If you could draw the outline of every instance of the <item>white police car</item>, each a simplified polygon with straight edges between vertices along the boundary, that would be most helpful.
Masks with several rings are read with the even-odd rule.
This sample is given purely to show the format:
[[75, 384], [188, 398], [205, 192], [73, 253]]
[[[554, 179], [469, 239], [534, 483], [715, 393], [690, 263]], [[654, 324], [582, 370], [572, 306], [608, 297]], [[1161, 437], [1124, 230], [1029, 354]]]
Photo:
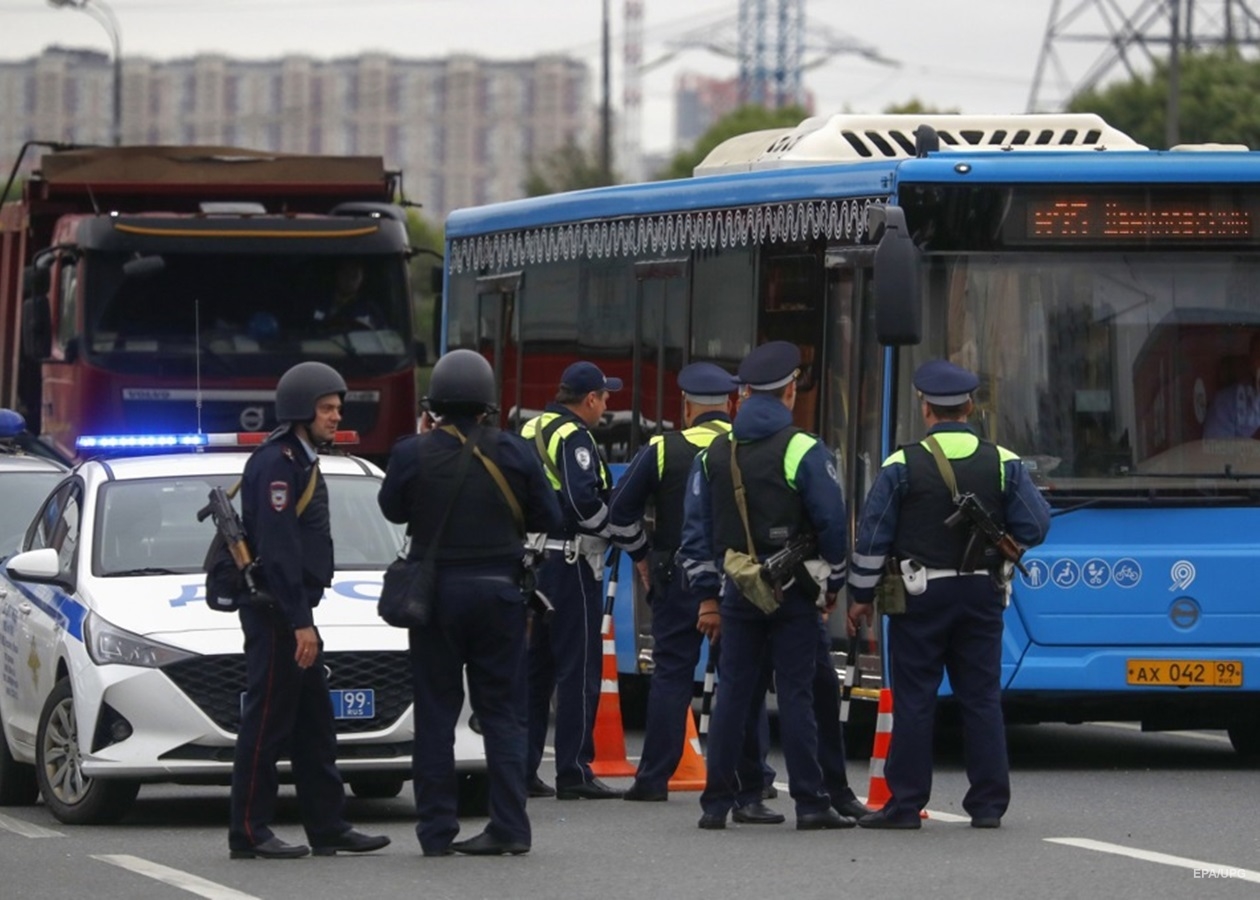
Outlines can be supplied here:
[[[70, 824], [115, 821], [127, 812], [142, 782], [228, 783], [245, 682], [243, 639], [236, 615], [211, 610], [205, 602], [203, 562], [213, 534], [212, 520], [196, 520], [212, 486], [230, 487], [240, 478], [248, 453], [186, 452], [91, 459], [76, 466], [49, 495], [25, 532], [20, 553], [7, 558], [0, 584], [3, 681], [0, 692], [4, 745], [0, 750], [0, 804], [33, 804], [38, 790], [57, 819]], [[384, 570], [398, 552], [403, 532], [381, 516], [376, 498], [383, 472], [354, 456], [325, 456], [320, 464], [329, 492], [337, 572], [314, 616], [321, 635], [338, 730], [338, 762], [344, 777], [358, 796], [394, 796], [410, 776], [413, 724], [407, 632], [385, 625], [375, 612]], [[463, 771], [485, 771], [483, 746], [463, 715], [457, 736], [456, 761]]]

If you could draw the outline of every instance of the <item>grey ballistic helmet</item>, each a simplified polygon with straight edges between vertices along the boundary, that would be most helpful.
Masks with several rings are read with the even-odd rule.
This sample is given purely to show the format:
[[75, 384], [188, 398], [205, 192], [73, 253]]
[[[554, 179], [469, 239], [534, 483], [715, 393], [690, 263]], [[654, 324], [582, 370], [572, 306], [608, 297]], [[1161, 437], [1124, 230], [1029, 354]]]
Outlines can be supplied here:
[[309, 422], [314, 420], [317, 399], [330, 394], [338, 394], [343, 400], [347, 390], [346, 382], [335, 369], [321, 362], [308, 361], [297, 364], [284, 373], [277, 384], [275, 406], [278, 422]]
[[469, 349], [456, 349], [446, 353], [436, 362], [431, 377], [428, 394], [423, 400], [430, 410], [439, 415], [458, 413], [476, 414], [497, 409], [496, 385], [494, 373], [489, 363], [481, 354]]

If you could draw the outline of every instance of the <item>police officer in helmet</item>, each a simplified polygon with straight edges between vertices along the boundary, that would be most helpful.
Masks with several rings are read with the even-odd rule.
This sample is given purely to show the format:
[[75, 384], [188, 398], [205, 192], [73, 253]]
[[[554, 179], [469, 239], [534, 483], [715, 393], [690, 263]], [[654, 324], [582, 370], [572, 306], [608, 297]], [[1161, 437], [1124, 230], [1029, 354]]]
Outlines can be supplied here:
[[[459, 853], [478, 855], [522, 854], [531, 848], [531, 830], [527, 812], [527, 718], [525, 664], [526, 605], [521, 589], [525, 531], [545, 532], [561, 526], [559, 505], [531, 445], [485, 422], [487, 413], [495, 410], [495, 378], [489, 363], [473, 350], [457, 349], [442, 356], [433, 368], [427, 404], [438, 423], [425, 433], [400, 439], [393, 449], [377, 501], [388, 520], [409, 525], [411, 559], [423, 559], [436, 540], [437, 592], [429, 624], [409, 629], [416, 729], [413, 764], [418, 839], [425, 856]], [[483, 833], [455, 842], [459, 830], [454, 752], [455, 726], [462, 707], [465, 673], [472, 707], [481, 726], [489, 772], [489, 822]]]
[[[343, 816], [344, 788], [336, 763], [336, 733], [319, 635], [312, 614], [331, 581], [334, 567], [327, 488], [319, 474], [317, 448], [331, 443], [339, 425], [346, 384], [338, 372], [321, 362], [303, 362], [285, 371], [276, 388], [276, 418], [282, 423], [246, 462], [241, 489], [242, 520], [273, 606], [242, 606], [239, 613], [245, 639], [246, 687], [233, 767], [229, 845], [231, 858], [287, 859], [301, 856], [373, 851], [389, 845], [389, 838], [357, 832]], [[278, 793], [277, 758], [288, 752], [309, 846], [284, 842], [270, 830]]]
[[979, 379], [974, 373], [940, 358], [923, 363], [911, 378], [918, 393], [928, 436], [895, 452], [884, 463], [863, 507], [854, 544], [848, 622], [850, 635], [871, 616], [874, 589], [890, 557], [899, 572], [907, 572], [905, 611], [889, 617], [887, 650], [896, 707], [885, 776], [891, 797], [882, 808], [858, 820], [865, 829], [917, 829], [931, 790], [933, 728], [937, 694], [945, 670], [962, 713], [966, 769], [970, 785], [962, 804], [976, 828], [998, 828], [1010, 801], [1010, 781], [1000, 697], [1003, 613], [1011, 569], [993, 546], [978, 545], [983, 551], [974, 557], [967, 550], [971, 527], [947, 522], [957, 510], [955, 494], [972, 494], [999, 527], [1023, 547], [1043, 542], [1050, 524], [1049, 508], [1016, 454], [976, 435], [967, 423]]

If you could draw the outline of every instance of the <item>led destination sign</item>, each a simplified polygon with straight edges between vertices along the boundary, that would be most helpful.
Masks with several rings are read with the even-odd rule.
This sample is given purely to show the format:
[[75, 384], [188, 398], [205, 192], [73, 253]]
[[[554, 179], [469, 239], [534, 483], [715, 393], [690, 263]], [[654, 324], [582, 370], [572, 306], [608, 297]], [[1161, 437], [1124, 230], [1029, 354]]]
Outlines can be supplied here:
[[1217, 202], [1200, 202], [1199, 198], [1174, 199], [1145, 196], [1112, 197], [1104, 196], [1088, 197], [1029, 199], [1026, 209], [1026, 239], [1034, 241], [1060, 239], [1073, 242], [1220, 241], [1250, 241], [1254, 234], [1254, 218], [1251, 210]]

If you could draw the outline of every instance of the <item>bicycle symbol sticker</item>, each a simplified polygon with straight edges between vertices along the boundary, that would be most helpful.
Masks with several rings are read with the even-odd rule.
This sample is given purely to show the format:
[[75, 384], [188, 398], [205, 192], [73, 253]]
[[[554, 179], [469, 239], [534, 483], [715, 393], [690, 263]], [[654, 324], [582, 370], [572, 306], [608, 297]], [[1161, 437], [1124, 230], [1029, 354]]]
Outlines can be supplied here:
[[1026, 574], [1021, 573], [1021, 579], [1024, 585], [1032, 589], [1041, 589], [1049, 580], [1050, 574], [1048, 565], [1040, 559], [1025, 560]]
[[1138, 562], [1131, 558], [1122, 558], [1114, 563], [1112, 567], [1112, 579], [1116, 586], [1122, 588], [1132, 588], [1138, 585], [1142, 578], [1142, 571]]
[[1088, 587], [1096, 589], [1102, 588], [1110, 582], [1112, 576], [1109, 564], [1100, 558], [1091, 558], [1084, 564], [1082, 577], [1084, 582]]
[[1051, 577], [1056, 586], [1067, 589], [1074, 586], [1080, 578], [1080, 569], [1077, 563], [1070, 559], [1060, 559], [1054, 563], [1051, 572]]

